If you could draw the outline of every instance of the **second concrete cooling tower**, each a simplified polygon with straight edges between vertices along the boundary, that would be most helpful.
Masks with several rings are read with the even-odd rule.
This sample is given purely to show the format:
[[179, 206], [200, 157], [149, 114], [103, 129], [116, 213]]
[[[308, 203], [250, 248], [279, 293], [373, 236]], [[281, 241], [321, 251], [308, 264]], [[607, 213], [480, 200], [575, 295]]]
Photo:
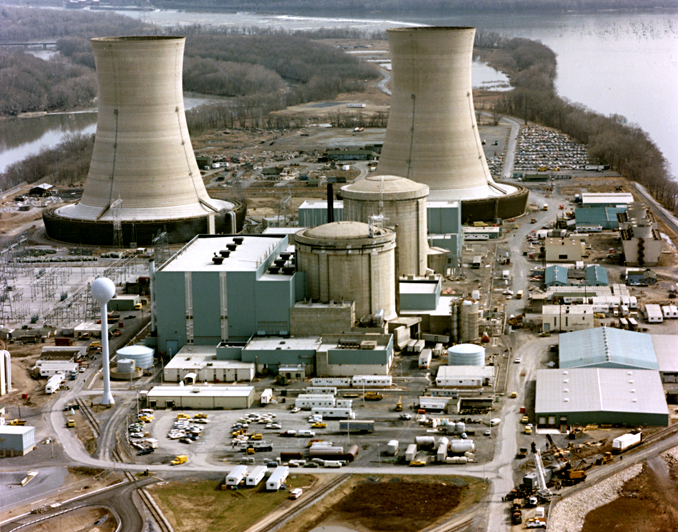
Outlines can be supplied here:
[[516, 216], [525, 212], [528, 192], [525, 188], [496, 182], [492, 179], [484, 154], [477, 126], [472, 96], [471, 69], [475, 29], [459, 27], [420, 27], [391, 29], [387, 32], [392, 57], [393, 91], [388, 125], [377, 174], [402, 176], [429, 186], [431, 200], [462, 200], [462, 218], [464, 222]]
[[130, 243], [149, 244], [159, 230], [167, 231], [170, 242], [187, 241], [199, 232], [236, 232], [244, 217], [244, 208], [233, 203], [208, 197], [193, 151], [185, 118], [182, 87], [182, 69], [185, 38], [181, 37], [111, 37], [92, 39], [99, 88], [97, 129], [91, 164], [81, 200], [75, 204], [45, 211], [44, 217], [47, 235], [52, 238], [74, 243], [101, 244]]

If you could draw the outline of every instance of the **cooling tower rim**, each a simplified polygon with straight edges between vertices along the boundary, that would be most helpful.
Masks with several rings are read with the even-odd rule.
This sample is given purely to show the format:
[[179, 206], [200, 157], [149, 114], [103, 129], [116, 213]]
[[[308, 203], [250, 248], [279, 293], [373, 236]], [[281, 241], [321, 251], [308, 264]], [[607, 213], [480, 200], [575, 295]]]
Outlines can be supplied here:
[[186, 37], [180, 36], [111, 36], [109, 37], [100, 37], [90, 38], [91, 42], [111, 43], [130, 42], [158, 42], [162, 41], [166, 42], [177, 41], [184, 41]]
[[[151, 222], [163, 220], [177, 220], [199, 218], [215, 213], [197, 202], [183, 206], [147, 208], [125, 208], [124, 204], [120, 210], [119, 217], [122, 222]], [[99, 219], [102, 207], [87, 205], [81, 202], [77, 202], [59, 206], [54, 209], [56, 216], [69, 219], [96, 222], [113, 222], [113, 213], [111, 209], [106, 210]], [[238, 205], [234, 201], [209, 198], [219, 208], [219, 212], [227, 212], [235, 210]]]
[[393, 28], [387, 29], [387, 33], [401, 33], [408, 32], [412, 33], [416, 32], [420, 32], [451, 31], [461, 31], [476, 30], [476, 27], [470, 26], [420, 26], [418, 27], [407, 27]]

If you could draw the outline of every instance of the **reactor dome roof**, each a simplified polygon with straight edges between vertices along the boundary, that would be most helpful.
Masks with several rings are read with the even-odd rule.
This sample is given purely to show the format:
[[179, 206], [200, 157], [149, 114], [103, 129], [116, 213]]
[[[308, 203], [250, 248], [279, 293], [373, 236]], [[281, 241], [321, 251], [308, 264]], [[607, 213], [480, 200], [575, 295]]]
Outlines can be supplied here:
[[429, 194], [429, 189], [428, 185], [416, 182], [406, 178], [393, 175], [389, 175], [377, 176], [371, 175], [363, 179], [355, 182], [355, 183], [342, 187], [342, 192], [345, 198], [352, 199], [385, 200], [396, 199], [411, 199], [425, 197]]
[[[311, 238], [326, 240], [366, 239], [370, 237], [370, 229], [368, 224], [360, 222], [350, 221], [342, 221], [325, 224], [303, 231], [302, 235]], [[372, 234], [380, 236], [391, 232], [387, 229], [375, 227]]]

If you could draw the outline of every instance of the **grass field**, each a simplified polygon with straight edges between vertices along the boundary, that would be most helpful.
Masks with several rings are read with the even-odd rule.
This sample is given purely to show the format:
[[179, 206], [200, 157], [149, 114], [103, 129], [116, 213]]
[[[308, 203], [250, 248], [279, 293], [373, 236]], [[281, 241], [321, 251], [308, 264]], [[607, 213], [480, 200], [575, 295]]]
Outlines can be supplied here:
[[290, 490], [299, 487], [310, 487], [315, 481], [315, 477], [305, 474], [289, 474], [286, 491], [266, 492], [264, 482], [254, 489], [226, 490], [221, 489], [222, 482], [217, 481], [191, 480], [172, 482], [150, 488], [149, 490], [176, 532], [194, 532], [198, 529], [202, 532], [241, 532], [279, 506], [287, 503]]

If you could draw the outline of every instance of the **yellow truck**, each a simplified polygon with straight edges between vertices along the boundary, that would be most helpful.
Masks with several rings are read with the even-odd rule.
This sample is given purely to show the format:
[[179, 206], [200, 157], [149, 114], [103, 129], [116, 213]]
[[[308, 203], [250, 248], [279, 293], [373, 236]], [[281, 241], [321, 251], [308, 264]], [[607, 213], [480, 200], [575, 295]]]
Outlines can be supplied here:
[[170, 461], [170, 465], [178, 465], [183, 464], [187, 462], [187, 456], [185, 455], [177, 455], [174, 460]]
[[186, 420], [191, 419], [191, 416], [188, 414], [182, 413], [178, 413], [177, 416], [177, 420]]
[[66, 423], [67, 428], [74, 428], [76, 427], [76, 423], [74, 419], [69, 418], [68, 420], [67, 418], [67, 425]]
[[9, 422], [9, 425], [14, 426], [22, 426], [26, 425], [26, 420], [22, 419], [14, 419]]

